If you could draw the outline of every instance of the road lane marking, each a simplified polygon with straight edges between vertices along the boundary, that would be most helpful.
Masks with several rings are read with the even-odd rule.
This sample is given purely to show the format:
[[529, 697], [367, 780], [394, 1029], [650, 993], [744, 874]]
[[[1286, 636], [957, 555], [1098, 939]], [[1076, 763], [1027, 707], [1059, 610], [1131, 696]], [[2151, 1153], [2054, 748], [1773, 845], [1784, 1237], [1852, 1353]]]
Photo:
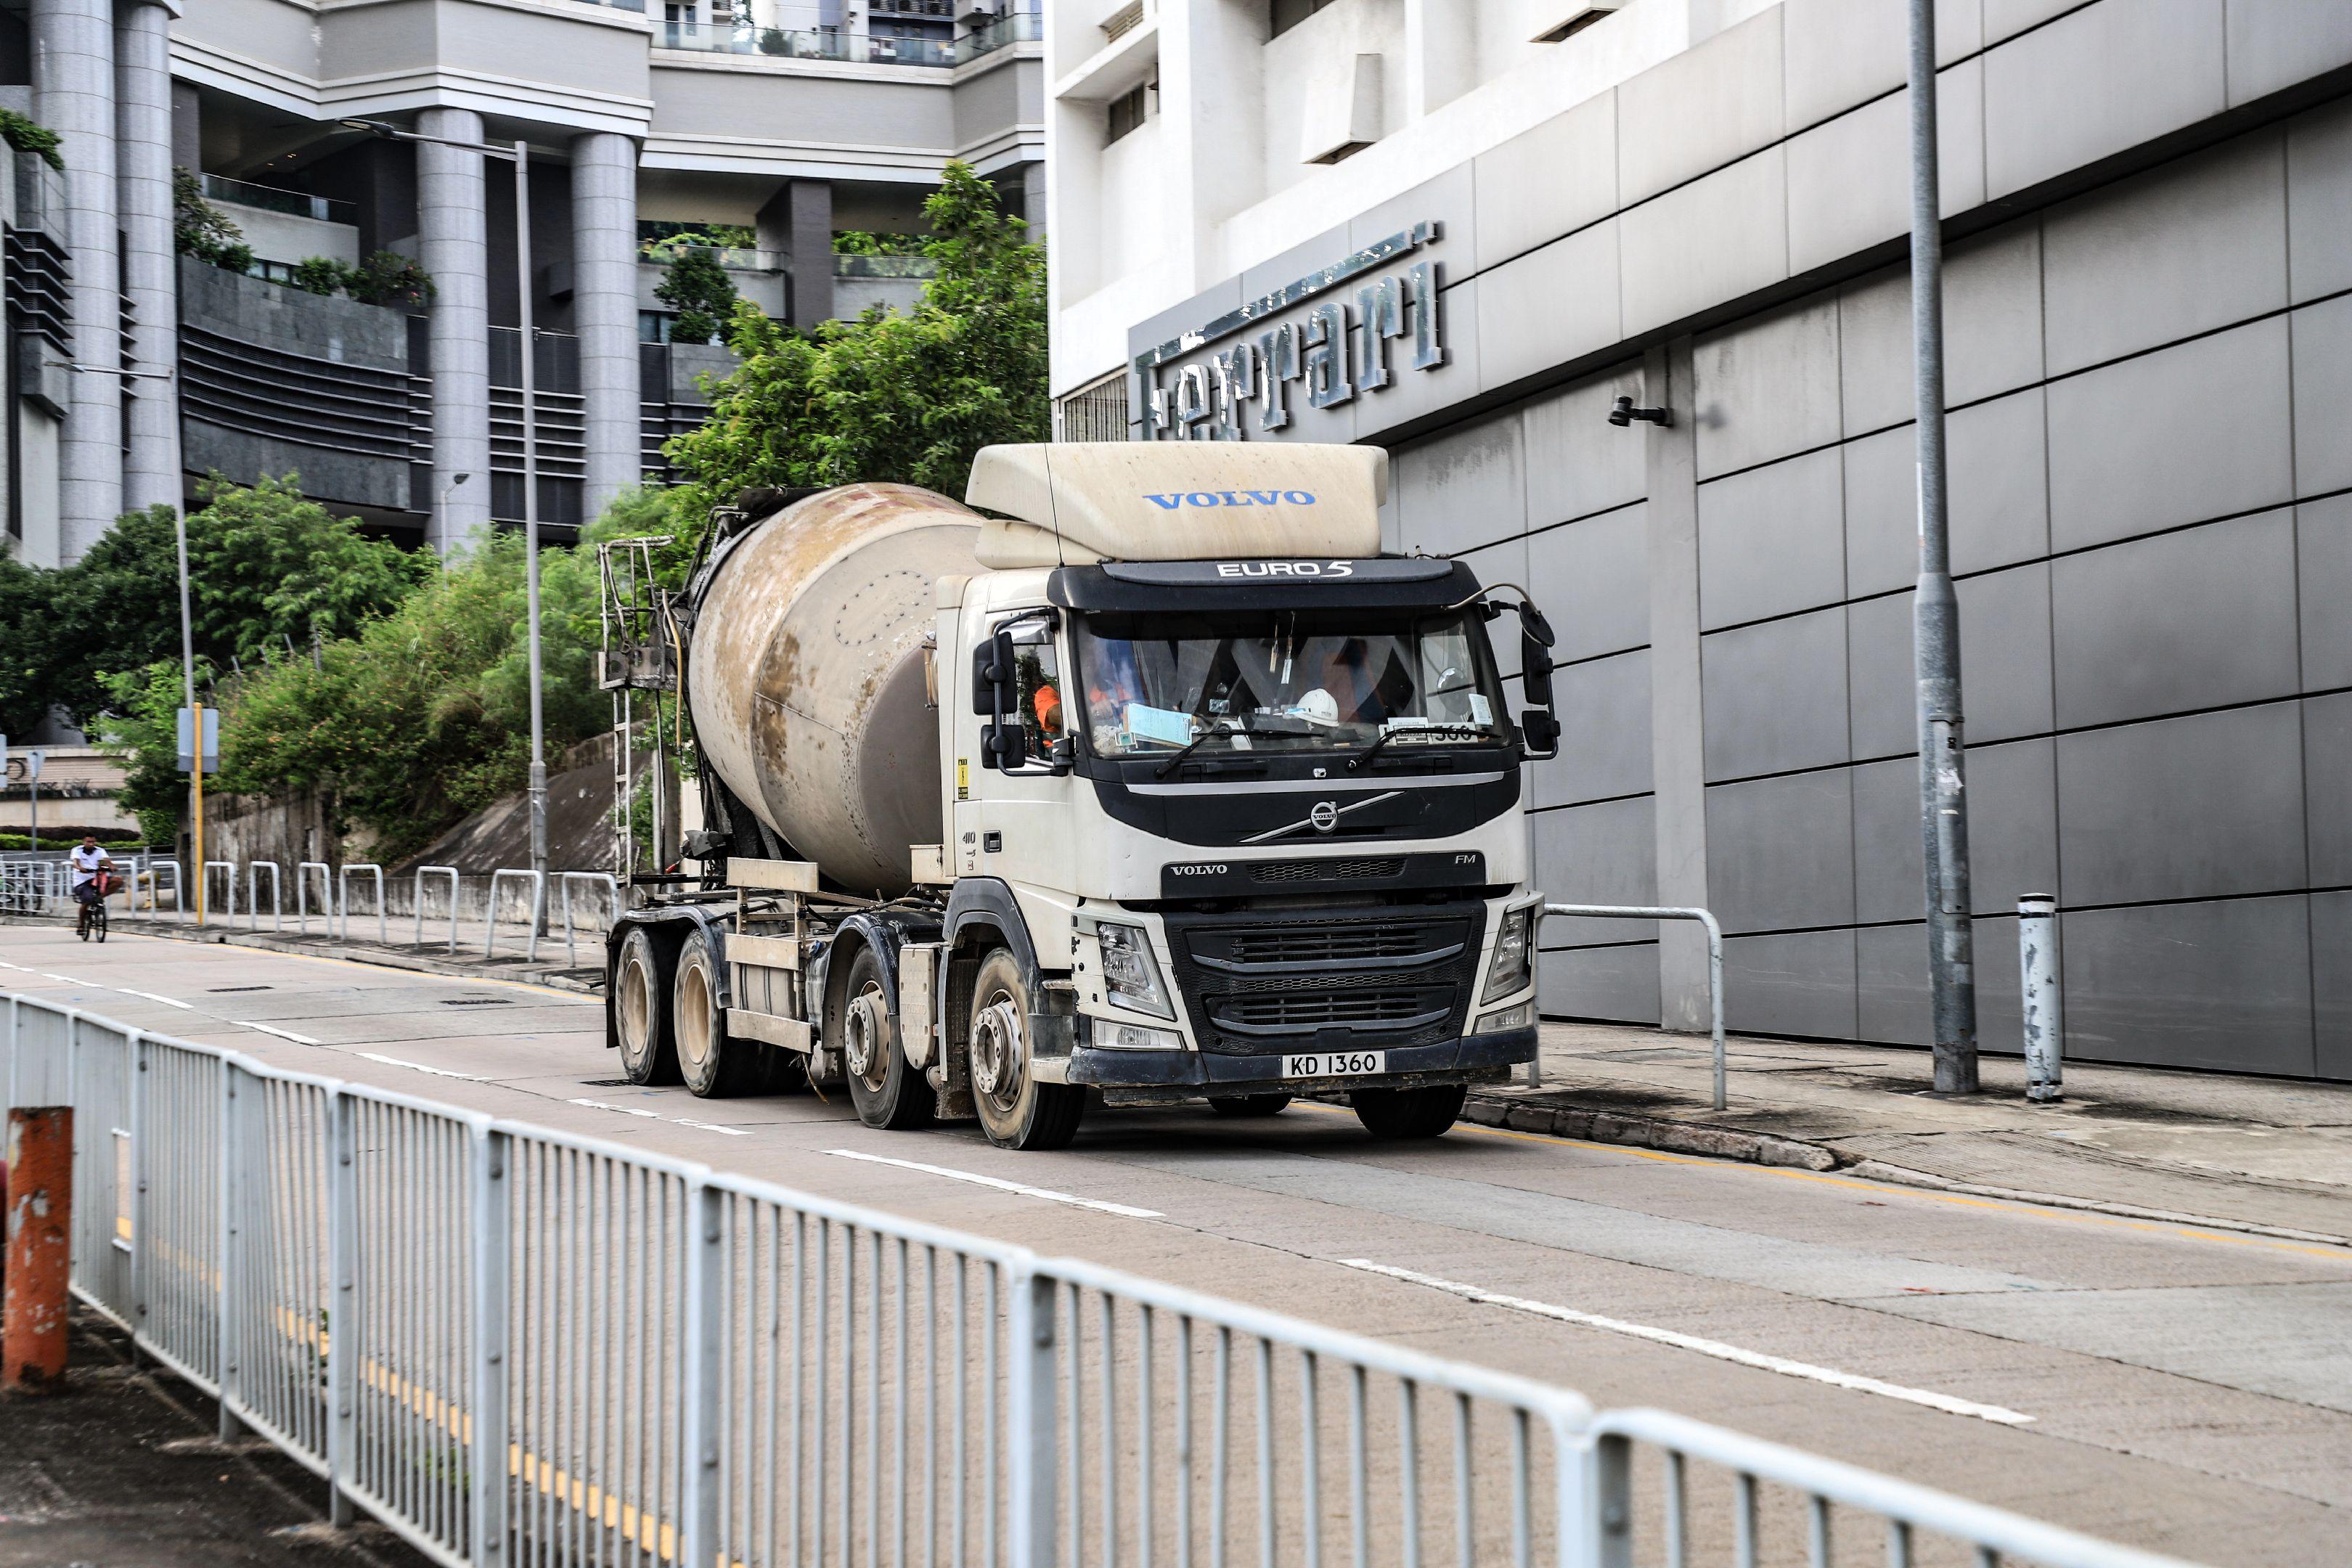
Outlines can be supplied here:
[[1338, 1260], [1345, 1267], [1436, 1289], [1463, 1299], [1683, 1349], [1736, 1363], [1854, 1391], [1863, 1392], [2005, 1426], [2032, 1424], [2036, 1418], [2007, 1408], [1888, 1383], [1657, 1327], [1645, 1325], [1503, 1293], [1363, 1258]]
[[673, 1122], [697, 1129], [737, 1136], [751, 1136], [749, 1130], [733, 1128], [685, 1118], [669, 1118]]
[[170, 997], [126, 987], [114, 987], [124, 994], [184, 1010], [194, 1010], [192, 1004]]
[[662, 1120], [660, 1112], [646, 1110], [626, 1108], [591, 1099], [571, 1099], [566, 1102], [578, 1106], [616, 1112], [641, 1118]]
[[472, 1082], [488, 1081], [488, 1075], [475, 1075], [440, 1068], [382, 1054], [362, 1051], [355, 1054], [366, 1059], [387, 1065], [396, 1066], [438, 1077]]
[[297, 1033], [264, 1024], [232, 1020], [226, 1020], [238, 1026], [286, 1039], [293, 1043], [317, 1047], [321, 1042]]
[[845, 1149], [826, 1150], [830, 1155], [907, 1169], [1039, 1199], [1133, 1218], [1165, 1218], [1160, 1211], [1092, 1199], [961, 1170]]

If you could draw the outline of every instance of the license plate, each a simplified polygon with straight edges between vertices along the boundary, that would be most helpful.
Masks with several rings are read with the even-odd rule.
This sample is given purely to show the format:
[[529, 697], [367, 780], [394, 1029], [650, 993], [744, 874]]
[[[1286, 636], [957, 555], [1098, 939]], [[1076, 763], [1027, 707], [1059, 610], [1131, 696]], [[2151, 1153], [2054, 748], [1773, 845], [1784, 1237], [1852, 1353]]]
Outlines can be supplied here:
[[1373, 1075], [1387, 1071], [1384, 1051], [1347, 1052], [1288, 1055], [1284, 1058], [1283, 1077], [1295, 1079]]

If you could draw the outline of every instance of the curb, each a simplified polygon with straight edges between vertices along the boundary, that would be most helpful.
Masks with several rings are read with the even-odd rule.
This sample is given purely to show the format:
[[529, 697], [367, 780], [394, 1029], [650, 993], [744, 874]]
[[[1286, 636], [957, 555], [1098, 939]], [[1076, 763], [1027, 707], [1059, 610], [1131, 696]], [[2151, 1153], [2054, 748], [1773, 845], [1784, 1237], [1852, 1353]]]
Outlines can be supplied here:
[[[520, 967], [510, 973], [486, 973], [483, 964], [438, 959], [421, 954], [309, 942], [275, 933], [208, 927], [126, 924], [114, 928], [125, 933], [198, 944], [229, 945], [300, 956], [325, 957], [406, 972], [471, 980], [509, 981], [595, 996], [603, 995], [602, 979], [586, 979], [562, 968]], [[39, 917], [0, 915], [0, 924], [34, 928], [55, 923]]]
[[1816, 1172], [1839, 1171], [1856, 1178], [1995, 1200], [2099, 1214], [2116, 1218], [2187, 1226], [2352, 1249], [2349, 1237], [2074, 1195], [1969, 1183], [1843, 1151], [1832, 1144], [1564, 1103], [1549, 1103], [1474, 1093], [1466, 1100], [1462, 1119], [1474, 1124], [1559, 1136], [1586, 1142]]

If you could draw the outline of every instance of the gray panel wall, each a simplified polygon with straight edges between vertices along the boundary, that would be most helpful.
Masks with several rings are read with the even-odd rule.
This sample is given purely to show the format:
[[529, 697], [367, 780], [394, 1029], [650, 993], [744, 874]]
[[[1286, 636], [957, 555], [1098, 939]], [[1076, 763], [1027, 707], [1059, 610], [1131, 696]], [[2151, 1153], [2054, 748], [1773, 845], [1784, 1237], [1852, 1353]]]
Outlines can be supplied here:
[[[1962, 611], [1983, 1043], [2016, 1049], [2015, 899], [2031, 890], [2062, 900], [2071, 1053], [2089, 1058], [2352, 1078], [2352, 104], [2339, 100], [1956, 243], [1948, 279], [1954, 552]], [[1697, 337], [1676, 411], [1696, 424], [1708, 900], [1725, 922], [1735, 1028], [1921, 1044], [1927, 1008], [1910, 648], [1915, 512], [1906, 279], [1898, 270], [1815, 293]], [[1608, 399], [1640, 382], [1635, 371], [1598, 376], [1398, 452], [1401, 539], [1528, 584], [1558, 625], [1564, 753], [1531, 781], [1536, 858], [1548, 895], [1572, 902], [1633, 900], [1654, 887], [1651, 657], [1643, 435], [1605, 425]], [[1544, 932], [1543, 1006], [1549, 1016], [1655, 1020], [1654, 931], [1554, 920]], [[1989, 182], [2012, 191], [2120, 147], [1997, 74], [1987, 81]], [[1654, 153], [1618, 164], [1621, 185], [1692, 177]], [[2222, 100], [2219, 52], [2164, 88]], [[1681, 268], [1657, 286], [1726, 297], [1743, 286]], [[2082, 47], [2096, 72], [2095, 14], [2081, 16]]]

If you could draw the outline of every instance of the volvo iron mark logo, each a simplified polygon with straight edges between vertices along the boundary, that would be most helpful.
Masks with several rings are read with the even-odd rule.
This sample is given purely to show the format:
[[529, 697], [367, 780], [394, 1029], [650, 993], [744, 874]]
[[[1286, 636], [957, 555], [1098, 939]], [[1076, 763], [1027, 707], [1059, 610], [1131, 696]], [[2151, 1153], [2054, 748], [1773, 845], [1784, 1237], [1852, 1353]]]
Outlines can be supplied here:
[[1171, 864], [1167, 867], [1169, 874], [1179, 877], [1196, 877], [1217, 876], [1227, 874], [1230, 868], [1227, 863], [1195, 863], [1192, 864]]
[[1144, 498], [1163, 510], [1174, 510], [1185, 508], [1250, 507], [1276, 505], [1310, 506], [1318, 504], [1315, 493], [1297, 489], [1282, 490], [1257, 490], [1252, 489], [1159, 493], [1144, 492]]
[[1310, 809], [1309, 823], [1318, 832], [1327, 834], [1335, 830], [1339, 821], [1339, 813], [1335, 801], [1322, 801], [1315, 804]]

